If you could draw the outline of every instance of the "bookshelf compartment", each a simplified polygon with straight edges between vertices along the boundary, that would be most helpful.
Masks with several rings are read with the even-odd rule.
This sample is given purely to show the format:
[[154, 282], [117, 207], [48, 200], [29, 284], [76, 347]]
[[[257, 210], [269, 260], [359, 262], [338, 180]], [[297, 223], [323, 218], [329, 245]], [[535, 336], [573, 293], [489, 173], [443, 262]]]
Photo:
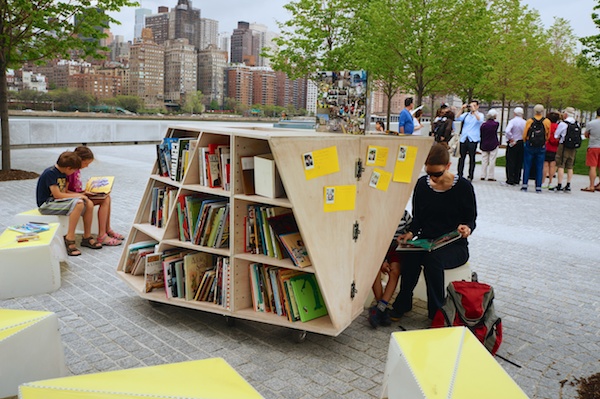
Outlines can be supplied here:
[[[374, 167], [365, 165], [369, 145], [388, 148], [387, 162], [378, 168], [394, 174], [398, 146], [413, 146], [418, 150], [413, 164], [421, 165], [433, 140], [427, 137], [354, 136], [301, 130], [216, 127], [200, 123], [193, 126], [169, 127], [165, 138], [190, 138], [195, 144], [188, 155], [189, 163], [179, 183], [161, 175], [156, 162], [126, 244], [152, 239], [159, 242], [158, 251], [174, 249], [201, 253], [205, 256], [229, 258], [230, 271], [229, 290], [229, 309], [212, 303], [171, 298], [161, 291], [144, 292], [144, 278], [123, 273], [126, 257], [122, 255], [117, 269], [119, 275], [139, 296], [153, 301], [296, 329], [337, 336], [360, 314], [389, 243], [405, 209], [397, 204], [407, 203], [421, 168], [415, 166], [409, 182], [401, 183], [392, 181], [385, 192], [368, 186]], [[288, 320], [286, 316], [254, 311], [250, 266], [256, 263], [288, 272], [304, 272], [319, 288], [328, 314], [305, 322]], [[151, 225], [152, 191], [156, 188], [171, 188], [175, 196], [186, 195], [219, 199], [229, 206], [229, 242], [227, 248], [217, 248], [180, 239], [179, 222], [175, 201], [169, 205], [165, 224], [161, 227]], [[303, 268], [298, 268], [290, 258], [278, 259], [274, 248], [265, 247], [258, 253], [245, 252], [247, 231], [243, 225], [250, 205], [261, 211], [274, 208], [293, 215], [311, 265]], [[240, 160], [263, 154], [272, 154], [286, 194], [285, 198], [268, 198], [249, 191]], [[205, 182], [202, 148], [229, 146], [229, 187], [211, 187]], [[356, 187], [356, 200], [352, 210], [328, 212], [324, 207], [324, 188], [332, 186]], [[304, 168], [303, 154], [326, 149], [335, 151], [335, 170], [310, 178]], [[357, 160], [362, 160], [365, 171], [359, 180], [356, 175]], [[355, 222], [361, 233], [353, 239]], [[277, 238], [269, 233], [272, 245]]]

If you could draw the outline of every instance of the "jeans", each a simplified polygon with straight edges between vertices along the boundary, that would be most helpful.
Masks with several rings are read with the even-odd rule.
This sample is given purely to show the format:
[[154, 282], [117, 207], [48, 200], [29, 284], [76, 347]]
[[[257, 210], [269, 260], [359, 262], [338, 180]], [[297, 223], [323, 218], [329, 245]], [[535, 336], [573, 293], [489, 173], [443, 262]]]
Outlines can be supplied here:
[[468, 244], [466, 239], [460, 239], [455, 242], [440, 248], [431, 252], [422, 251], [408, 252], [403, 253], [401, 281], [400, 284], [400, 291], [393, 305], [394, 310], [398, 313], [402, 314], [412, 310], [412, 305], [413, 291], [417, 284], [421, 271], [421, 265], [423, 266], [425, 279], [427, 288], [428, 308], [428, 317], [432, 320], [437, 310], [444, 305], [446, 287], [444, 275], [444, 270], [458, 267], [466, 263], [469, 258]]
[[546, 152], [545, 147], [532, 147], [527, 142], [524, 146], [523, 183], [522, 182], [523, 187], [527, 187], [528, 182], [531, 171], [535, 170], [536, 175], [535, 180], [535, 185], [536, 189], [541, 189], [542, 185], [543, 177], [543, 166]]
[[507, 146], [506, 153], [506, 174], [507, 178], [506, 182], [509, 184], [518, 184], [520, 180], [523, 163], [523, 154], [524, 150], [523, 141], [519, 140], [514, 146]]
[[462, 178], [465, 164], [465, 158], [468, 153], [469, 157], [469, 169], [468, 178], [472, 180], [474, 175], [475, 165], [475, 158], [478, 142], [473, 142], [468, 139], [464, 142], [460, 142], [460, 158], [458, 164], [458, 176]]

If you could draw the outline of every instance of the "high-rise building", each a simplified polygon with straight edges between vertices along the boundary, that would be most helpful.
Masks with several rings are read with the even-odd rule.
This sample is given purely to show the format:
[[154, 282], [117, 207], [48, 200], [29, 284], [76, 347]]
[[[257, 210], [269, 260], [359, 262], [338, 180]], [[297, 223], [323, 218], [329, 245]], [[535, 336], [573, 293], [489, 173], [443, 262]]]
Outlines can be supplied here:
[[205, 104], [210, 104], [214, 99], [219, 105], [223, 104], [225, 96], [225, 71], [227, 67], [227, 51], [220, 50], [210, 44], [207, 48], [198, 52], [198, 88], [204, 95]]
[[79, 60], [53, 60], [44, 65], [34, 65], [31, 69], [35, 74], [39, 73], [47, 77], [48, 88], [52, 89], [59, 88], [68, 88], [69, 76], [80, 73], [89, 73], [92, 67], [90, 63]]
[[162, 6], [158, 8], [158, 13], [145, 16], [145, 27], [151, 29], [153, 35], [153, 39], [156, 44], [164, 44], [169, 38], [169, 24], [170, 14], [167, 7]]
[[306, 104], [305, 108], [309, 115], [316, 115], [317, 104], [318, 92], [318, 86], [313, 80], [307, 79], [306, 82]]
[[283, 72], [278, 71], [276, 74], [277, 78], [277, 100], [276, 105], [283, 107], [293, 106], [296, 109], [306, 109], [307, 95], [307, 81], [305, 78], [301, 78], [292, 80]]
[[227, 32], [220, 32], [218, 36], [218, 49], [227, 52], [227, 57], [228, 61], [230, 59], [231, 39], [231, 35]]
[[121, 35], [116, 35], [112, 44], [109, 46], [110, 50], [110, 60], [114, 62], [126, 63], [129, 57], [129, 49], [130, 43], [124, 41], [124, 37]]
[[252, 47], [253, 43], [253, 36], [248, 22], [239, 21], [238, 26], [233, 32], [231, 39], [231, 51], [230, 55], [231, 63], [243, 63], [245, 58], [247, 59], [253, 55]]
[[166, 103], [176, 103], [182, 105], [187, 94], [195, 93], [197, 89], [197, 57], [195, 47], [189, 43], [187, 39], [174, 39], [166, 42], [165, 49], [164, 70], [164, 98]]
[[172, 17], [170, 26], [169, 27], [169, 39], [175, 39], [184, 38], [188, 39], [189, 43], [198, 49], [202, 46], [201, 39], [201, 14], [200, 9], [192, 8], [192, 0], [178, 0], [177, 6], [171, 10]]
[[197, 50], [202, 50], [206, 49], [209, 45], [213, 45], [214, 47], [218, 47], [218, 30], [219, 22], [216, 20], [204, 18], [201, 18], [201, 47]]
[[276, 73], [271, 68], [263, 67], [253, 67], [251, 69], [253, 74], [252, 81], [252, 104], [271, 105], [275, 105], [277, 96], [277, 84]]
[[164, 47], [158, 44], [153, 41], [153, 34], [150, 28], [143, 28], [141, 39], [130, 46], [130, 56], [129, 81], [128, 94], [140, 97], [147, 108], [162, 108], [164, 105]]
[[253, 73], [251, 68], [241, 64], [231, 65], [226, 71], [227, 77], [227, 97], [235, 99], [239, 103], [248, 107], [251, 107], [253, 98], [252, 94], [253, 84]]
[[69, 88], [80, 90], [90, 94], [98, 99], [103, 98], [110, 98], [122, 94], [122, 77], [115, 74], [105, 73], [88, 73], [86, 74], [77, 74], [69, 76]]
[[135, 18], [134, 33], [134, 37], [133, 35], [134, 41], [137, 39], [141, 38], [141, 35], [142, 29], [146, 27], [145, 24], [145, 17], [152, 14], [152, 11], [149, 9], [143, 8], [139, 8], [135, 10]]
[[270, 67], [270, 61], [268, 58], [261, 56], [261, 54], [265, 48], [273, 50], [277, 47], [273, 40], [277, 37], [277, 34], [273, 32], [268, 30], [268, 27], [263, 24], [253, 23], [248, 26], [252, 32], [253, 37], [252, 50], [252, 55], [255, 57], [257, 66], [261, 66]]

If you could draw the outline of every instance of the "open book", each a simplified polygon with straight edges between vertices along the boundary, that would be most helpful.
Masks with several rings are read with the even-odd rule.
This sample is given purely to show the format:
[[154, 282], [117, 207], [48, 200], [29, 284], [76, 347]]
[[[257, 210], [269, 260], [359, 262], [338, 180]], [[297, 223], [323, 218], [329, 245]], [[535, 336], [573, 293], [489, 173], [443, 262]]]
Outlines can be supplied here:
[[104, 176], [100, 177], [90, 177], [86, 185], [85, 190], [85, 194], [91, 199], [104, 199], [111, 192], [115, 177], [113, 176]]
[[439, 237], [434, 239], [421, 239], [417, 238], [407, 242], [399, 244], [395, 251], [426, 251], [430, 252], [444, 246], [457, 240], [461, 238], [461, 234], [456, 230], [454, 230]]

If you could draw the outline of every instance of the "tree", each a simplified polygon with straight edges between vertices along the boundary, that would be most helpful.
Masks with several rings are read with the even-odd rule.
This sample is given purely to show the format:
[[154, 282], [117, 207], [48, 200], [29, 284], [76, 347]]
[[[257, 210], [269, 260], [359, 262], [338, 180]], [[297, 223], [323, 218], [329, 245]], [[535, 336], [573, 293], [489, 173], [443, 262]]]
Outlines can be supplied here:
[[0, 84], [0, 117], [2, 145], [2, 170], [9, 170], [11, 165], [10, 154], [10, 135], [8, 123], [7, 82], [7, 69], [20, 67], [27, 62], [37, 62], [68, 55], [69, 50], [79, 50], [83, 56], [96, 56], [100, 47], [99, 40], [106, 36], [102, 28], [109, 28], [109, 23], [119, 23], [104, 12], [109, 11], [116, 11], [125, 6], [137, 6], [139, 3], [129, 0], [96, 0], [93, 4], [87, 0], [57, 1], [35, 0], [5, 0], [0, 3]]
[[183, 107], [181, 108], [186, 112], [191, 114], [198, 113], [202, 113], [204, 110], [204, 106], [203, 101], [204, 95], [200, 90], [195, 92], [191, 92], [186, 94]]
[[273, 69], [285, 72], [292, 79], [311, 75], [319, 70], [334, 70], [351, 69], [357, 65], [346, 55], [355, 39], [354, 34], [355, 21], [354, 14], [357, 6], [362, 0], [355, 2], [350, 2], [342, 0], [296, 0], [284, 5], [285, 9], [290, 12], [292, 16], [288, 21], [278, 24], [281, 31], [280, 36], [274, 39], [278, 48], [274, 50], [266, 50], [263, 55], [270, 58]]
[[[582, 51], [583, 55], [587, 57], [591, 61], [589, 62], [597, 67], [600, 65], [600, 34], [596, 34], [598, 35], [594, 35], [582, 38], [580, 40], [584, 47]], [[600, 16], [597, 12], [593, 12], [591, 15], [592, 20], [598, 29], [600, 29]], [[594, 11], [600, 10], [600, 0], [596, 0], [596, 4], [594, 7]]]

